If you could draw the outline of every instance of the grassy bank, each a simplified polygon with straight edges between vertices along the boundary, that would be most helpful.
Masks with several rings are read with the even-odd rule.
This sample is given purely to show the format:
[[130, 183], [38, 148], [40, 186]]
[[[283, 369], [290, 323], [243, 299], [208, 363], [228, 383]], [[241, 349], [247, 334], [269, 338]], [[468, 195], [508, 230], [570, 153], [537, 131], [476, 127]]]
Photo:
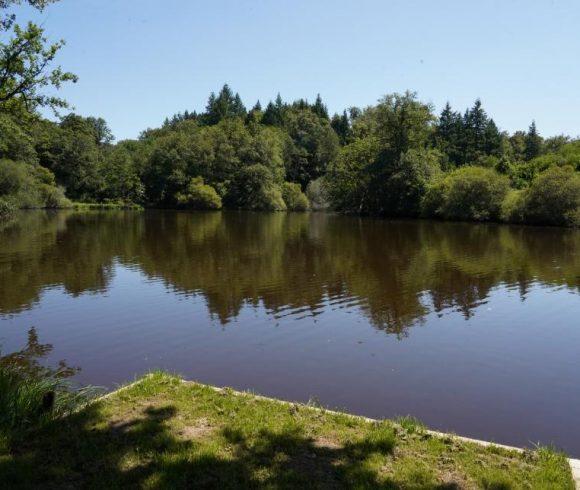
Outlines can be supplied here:
[[113, 488], [124, 487], [167, 488], [311, 487], [398, 488], [573, 488], [569, 467], [564, 456], [545, 449], [520, 454], [495, 447], [487, 448], [449, 438], [438, 438], [428, 434], [414, 421], [370, 423], [362, 419], [317, 410], [301, 405], [289, 405], [191, 383], [182, 383], [177, 377], [156, 373], [142, 381], [97, 402], [62, 421], [53, 423], [0, 457], [0, 480], [9, 487], [78, 488]]

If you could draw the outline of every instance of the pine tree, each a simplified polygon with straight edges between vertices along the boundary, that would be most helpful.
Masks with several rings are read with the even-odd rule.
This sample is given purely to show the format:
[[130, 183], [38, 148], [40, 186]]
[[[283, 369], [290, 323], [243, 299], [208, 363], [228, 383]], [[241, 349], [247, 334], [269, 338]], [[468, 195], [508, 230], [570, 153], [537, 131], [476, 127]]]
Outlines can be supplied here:
[[248, 112], [245, 120], [246, 124], [255, 123], [260, 123], [263, 116], [262, 112], [262, 108], [259, 99], [256, 103], [249, 112]]
[[482, 107], [481, 99], [476, 99], [474, 106], [466, 111], [463, 120], [463, 139], [462, 143], [463, 153], [463, 164], [469, 164], [475, 162], [481, 156], [485, 154], [485, 134], [488, 123], [488, 118], [486, 113]]
[[530, 160], [540, 155], [541, 152], [542, 142], [543, 141], [537, 130], [535, 122], [533, 120], [525, 137], [525, 147], [524, 154], [525, 160]]
[[342, 115], [336, 114], [332, 117], [331, 125], [334, 130], [339, 138], [341, 145], [345, 145], [349, 141], [351, 134], [351, 128], [349, 119], [346, 110], [344, 110]]
[[450, 162], [456, 166], [462, 164], [462, 149], [461, 149], [463, 133], [463, 122], [461, 114], [452, 110], [450, 103], [448, 101], [440, 115], [438, 123], [436, 127], [435, 136], [436, 144], [447, 156]]
[[313, 112], [318, 115], [318, 116], [328, 120], [329, 118], [327, 107], [325, 105], [322, 101], [320, 94], [317, 94], [317, 97], [315, 102], [313, 106], [312, 107]]
[[238, 93], [234, 94], [228, 85], [225, 83], [217, 97], [212, 91], [209, 98], [204, 116], [204, 120], [205, 124], [209, 125], [218, 124], [223, 118], [238, 117], [244, 117], [246, 114], [246, 110]]
[[262, 124], [282, 127], [283, 123], [284, 112], [286, 108], [279, 93], [278, 94], [274, 103], [270, 101], [267, 106], [265, 110], [261, 120]]
[[489, 119], [485, 129], [484, 136], [484, 150], [486, 155], [500, 156], [501, 152], [502, 138], [501, 134], [498, 128], [493, 119]]

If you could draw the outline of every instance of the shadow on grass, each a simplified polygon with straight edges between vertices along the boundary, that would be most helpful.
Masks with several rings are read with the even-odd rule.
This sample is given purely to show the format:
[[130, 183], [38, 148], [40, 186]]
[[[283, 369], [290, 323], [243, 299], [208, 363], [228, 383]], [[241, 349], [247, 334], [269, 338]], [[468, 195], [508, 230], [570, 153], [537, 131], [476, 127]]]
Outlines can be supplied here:
[[261, 431], [249, 438], [239, 430], [227, 427], [213, 433], [210, 438], [184, 437], [170, 429], [169, 421], [178, 414], [174, 406], [152, 407], [136, 410], [131, 418], [104, 423], [97, 406], [92, 406], [63, 422], [55, 423], [13, 448], [10, 457], [0, 457], [0, 485], [9, 488], [214, 488], [351, 488], [456, 488], [452, 486], [410, 485], [379, 477], [368, 464], [369, 458], [391, 454], [394, 448], [394, 437], [388, 435], [369, 438], [343, 446], [306, 437], [300, 429], [289, 429], [281, 432]]

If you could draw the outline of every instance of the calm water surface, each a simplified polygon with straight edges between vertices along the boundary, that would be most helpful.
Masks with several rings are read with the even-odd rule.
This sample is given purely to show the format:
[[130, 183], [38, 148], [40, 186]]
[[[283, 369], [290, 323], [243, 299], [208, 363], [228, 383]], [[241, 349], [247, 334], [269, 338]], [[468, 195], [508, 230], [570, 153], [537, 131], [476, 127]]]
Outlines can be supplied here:
[[0, 347], [5, 361], [70, 369], [78, 382], [113, 387], [153, 368], [164, 368], [206, 383], [232, 386], [292, 400], [315, 398], [325, 405], [377, 418], [412, 414], [434, 428], [510, 444], [553, 443], [577, 457], [580, 451], [580, 232], [560, 229], [364, 219], [318, 214], [190, 213], [152, 212], [26, 212], [17, 222], [0, 227]]

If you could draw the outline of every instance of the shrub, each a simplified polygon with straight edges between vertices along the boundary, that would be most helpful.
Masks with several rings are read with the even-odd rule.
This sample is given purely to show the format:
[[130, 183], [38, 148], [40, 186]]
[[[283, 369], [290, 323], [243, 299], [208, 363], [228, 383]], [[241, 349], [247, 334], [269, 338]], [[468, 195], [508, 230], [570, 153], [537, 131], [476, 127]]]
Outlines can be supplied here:
[[287, 209], [295, 211], [307, 211], [309, 208], [309, 203], [308, 199], [304, 193], [302, 192], [299, 184], [293, 183], [285, 182], [282, 186], [281, 190], [283, 199], [287, 207]]
[[256, 204], [252, 209], [270, 211], [283, 211], [287, 209], [286, 205], [282, 196], [281, 189], [277, 186], [273, 185], [262, 189], [257, 195], [255, 200]]
[[201, 177], [197, 177], [190, 180], [190, 181], [185, 192], [176, 194], [176, 198], [178, 205], [185, 208], [201, 210], [217, 210], [222, 208], [222, 202], [221, 198], [213, 187], [204, 183], [203, 179]]
[[226, 203], [231, 207], [254, 210], [259, 210], [278, 211], [287, 209], [283, 199], [281, 192], [268, 168], [260, 164], [255, 164], [243, 168], [236, 173], [229, 187], [226, 197]]
[[63, 189], [61, 188], [46, 184], [41, 184], [39, 187], [40, 199], [42, 203], [42, 207], [49, 209], [66, 208], [72, 206], [72, 202], [65, 197]]
[[56, 187], [54, 175], [51, 171], [41, 166], [8, 160], [0, 160], [0, 195], [16, 207], [21, 209], [34, 208], [57, 208], [70, 206], [70, 201], [65, 197], [62, 189]]
[[441, 180], [437, 181], [429, 187], [424, 197], [422, 207], [424, 214], [438, 216], [448, 219], [485, 221], [499, 219], [501, 211], [502, 204], [509, 189], [509, 182], [508, 178], [499, 174], [494, 170], [481, 167], [470, 166], [460, 168], [448, 174]]
[[17, 193], [26, 185], [28, 176], [26, 170], [26, 166], [9, 160], [0, 160], [0, 196], [12, 195]]
[[555, 225], [580, 226], [580, 175], [570, 166], [564, 167], [554, 167], [550, 168], [536, 177], [527, 191], [525, 197], [524, 212], [525, 220], [530, 223]]
[[525, 191], [512, 189], [507, 194], [502, 204], [501, 215], [501, 220], [510, 223], [522, 223], [525, 219]]
[[0, 220], [4, 220], [10, 218], [14, 213], [16, 209], [14, 205], [9, 201], [4, 198], [0, 198]]

